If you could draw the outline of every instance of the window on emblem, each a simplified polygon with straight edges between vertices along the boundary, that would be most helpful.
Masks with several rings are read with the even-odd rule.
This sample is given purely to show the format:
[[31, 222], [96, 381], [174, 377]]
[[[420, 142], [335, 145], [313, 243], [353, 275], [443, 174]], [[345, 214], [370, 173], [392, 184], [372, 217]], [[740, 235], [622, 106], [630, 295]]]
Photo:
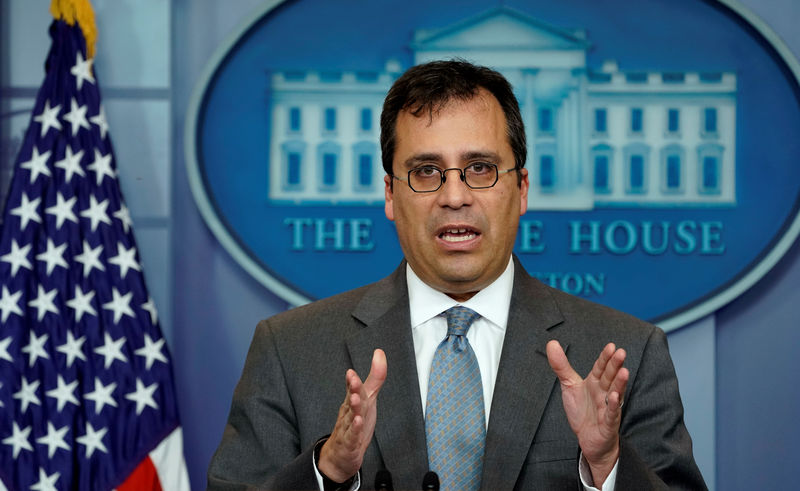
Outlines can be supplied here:
[[550, 155], [543, 155], [540, 159], [540, 186], [543, 191], [550, 190], [553, 188], [555, 179], [554, 158]]
[[336, 183], [336, 168], [337, 158], [336, 154], [332, 153], [324, 153], [323, 156], [323, 171], [322, 175], [323, 177], [322, 181], [323, 185], [328, 186], [334, 186]]
[[545, 107], [539, 109], [538, 116], [538, 127], [539, 131], [545, 133], [549, 133], [553, 132], [553, 112], [551, 108]]
[[372, 110], [369, 108], [362, 108], [360, 114], [360, 127], [361, 131], [367, 132], [372, 130]]
[[297, 132], [301, 131], [301, 111], [299, 107], [291, 107], [289, 110], [289, 130], [292, 132]]
[[372, 156], [368, 154], [362, 154], [359, 156], [358, 171], [358, 182], [359, 186], [363, 187], [367, 187], [371, 186], [372, 182]]
[[668, 190], [674, 191], [680, 189], [681, 183], [681, 160], [679, 155], [668, 155], [666, 162], [666, 186]]
[[327, 132], [332, 132], [336, 130], [336, 108], [326, 108], [324, 111], [324, 130]]
[[704, 133], [707, 135], [715, 135], [717, 132], [717, 112], [716, 108], [705, 108], [703, 112], [704, 113], [703, 124]]
[[641, 133], [643, 130], [643, 110], [640, 108], [632, 108], [631, 111], [630, 129], [632, 133]]
[[703, 144], [698, 149], [698, 160], [699, 164], [698, 173], [698, 192], [703, 195], [721, 194], [722, 190], [721, 184], [723, 179], [722, 171], [724, 146], [716, 144]]
[[645, 163], [643, 155], [631, 155], [629, 165], [629, 191], [635, 193], [645, 192]]
[[596, 133], [603, 133], [603, 134], [607, 132], [607, 110], [603, 108], [599, 108], [594, 110], [594, 129]]
[[329, 141], [320, 144], [317, 148], [316, 182], [320, 190], [328, 192], [337, 190], [339, 188], [340, 172], [341, 146], [337, 143]]
[[680, 145], [672, 144], [662, 149], [660, 153], [661, 166], [660, 177], [660, 187], [662, 192], [670, 194], [681, 193], [684, 191], [684, 150]]
[[301, 154], [297, 152], [288, 152], [287, 179], [287, 184], [291, 186], [296, 186], [300, 184], [301, 180]]
[[609, 181], [609, 161], [607, 155], [596, 155], [594, 161], [594, 187], [596, 192], [605, 193], [610, 190]]
[[680, 132], [680, 127], [679, 110], [675, 108], [669, 108], [667, 114], [667, 132], [673, 134]]

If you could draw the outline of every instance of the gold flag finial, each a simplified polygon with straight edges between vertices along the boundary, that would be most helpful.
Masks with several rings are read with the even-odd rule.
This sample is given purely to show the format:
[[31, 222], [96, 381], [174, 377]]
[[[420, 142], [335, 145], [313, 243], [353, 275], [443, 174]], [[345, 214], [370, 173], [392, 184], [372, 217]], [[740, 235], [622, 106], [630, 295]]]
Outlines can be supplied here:
[[51, 4], [50, 9], [51, 13], [56, 20], [64, 20], [68, 25], [73, 25], [77, 22], [83, 33], [86, 42], [87, 54], [87, 59], [92, 59], [95, 54], [95, 47], [97, 35], [94, 12], [89, 0], [51, 0]]

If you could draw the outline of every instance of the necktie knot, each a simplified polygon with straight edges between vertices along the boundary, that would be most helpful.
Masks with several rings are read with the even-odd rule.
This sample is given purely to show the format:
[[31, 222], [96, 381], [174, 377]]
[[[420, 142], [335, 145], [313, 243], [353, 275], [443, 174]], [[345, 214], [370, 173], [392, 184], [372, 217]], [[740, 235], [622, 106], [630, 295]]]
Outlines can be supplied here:
[[466, 307], [460, 306], [456, 306], [449, 309], [445, 312], [447, 319], [448, 328], [447, 335], [464, 336], [472, 324], [480, 315], [476, 312]]

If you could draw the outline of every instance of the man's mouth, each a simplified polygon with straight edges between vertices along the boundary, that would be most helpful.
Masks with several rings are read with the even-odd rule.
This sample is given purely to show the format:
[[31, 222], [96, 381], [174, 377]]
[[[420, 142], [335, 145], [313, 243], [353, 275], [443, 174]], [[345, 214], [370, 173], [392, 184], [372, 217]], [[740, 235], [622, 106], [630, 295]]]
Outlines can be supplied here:
[[455, 243], [456, 242], [462, 242], [470, 240], [475, 238], [478, 236], [478, 232], [468, 228], [448, 228], [439, 234], [439, 238], [447, 242]]

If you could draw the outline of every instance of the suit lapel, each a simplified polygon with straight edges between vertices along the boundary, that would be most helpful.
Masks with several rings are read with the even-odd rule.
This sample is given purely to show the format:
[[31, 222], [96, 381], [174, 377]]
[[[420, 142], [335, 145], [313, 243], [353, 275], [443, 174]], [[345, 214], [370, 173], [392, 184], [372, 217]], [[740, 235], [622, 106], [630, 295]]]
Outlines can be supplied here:
[[356, 372], [365, 377], [369, 372], [373, 351], [377, 348], [383, 349], [387, 357], [387, 379], [378, 397], [378, 414], [374, 438], [382, 458], [396, 483], [420, 481], [428, 468], [424, 425], [409, 314], [408, 295], [405, 277], [405, 261], [394, 273], [371, 288], [353, 312], [354, 316], [366, 325], [347, 339], [347, 344]]
[[524, 463], [556, 379], [547, 361], [545, 347], [549, 340], [548, 329], [564, 321], [563, 316], [546, 290], [540, 283], [530, 277], [515, 257], [515, 278], [507, 325], [494, 392], [487, 435], [482, 482], [482, 490], [512, 489]]

